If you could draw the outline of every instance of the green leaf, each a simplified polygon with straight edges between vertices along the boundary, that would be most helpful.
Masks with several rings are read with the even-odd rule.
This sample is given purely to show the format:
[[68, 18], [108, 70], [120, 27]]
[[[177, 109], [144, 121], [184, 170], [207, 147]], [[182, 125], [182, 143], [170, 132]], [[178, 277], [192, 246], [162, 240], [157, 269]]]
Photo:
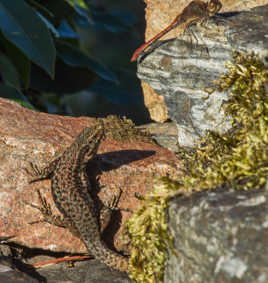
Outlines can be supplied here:
[[31, 60], [42, 68], [53, 78], [54, 76], [54, 69], [56, 52], [51, 35], [45, 24], [31, 7], [22, 0], [0, 0], [0, 28], [4, 36], [17, 47]]
[[38, 4], [42, 6], [49, 11], [54, 15], [56, 20], [59, 22], [70, 17], [73, 17], [76, 13], [75, 9], [65, 0], [33, 0], [26, 0], [33, 5], [34, 3], [32, 2], [35, 2], [35, 6]]
[[16, 69], [20, 76], [20, 80], [23, 82], [24, 88], [28, 88], [29, 87], [30, 79], [30, 75], [31, 65], [29, 60], [16, 46], [11, 43], [3, 36], [1, 32], [0, 33], [0, 40], [3, 45], [5, 49], [5, 53], [16, 68]]
[[50, 18], [55, 18], [54, 14], [49, 10], [45, 7], [37, 2], [33, 0], [26, 0], [28, 4], [29, 4], [34, 7], [37, 11], [43, 14], [43, 16]]
[[71, 6], [75, 6], [75, 5], [83, 8], [87, 8], [86, 4], [85, 4], [84, 0], [66, 0]]
[[73, 67], [79, 67], [86, 68], [89, 70], [94, 72], [102, 78], [113, 82], [119, 84], [118, 77], [117, 79], [116, 75], [103, 65], [95, 60], [91, 58], [84, 53], [69, 44], [65, 42], [60, 40], [56, 40], [57, 56], [63, 60], [65, 64], [66, 64]]
[[20, 85], [19, 76], [16, 69], [12, 63], [6, 55], [0, 52], [0, 70], [1, 76], [3, 80], [6, 84], [11, 86], [18, 90], [20, 90]]
[[66, 64], [59, 58], [56, 61], [56, 68], [55, 79], [53, 80], [40, 68], [33, 64], [32, 67], [30, 88], [43, 92], [53, 92], [59, 94], [71, 93], [76, 92], [88, 88], [97, 77], [96, 73], [85, 68], [77, 67], [72, 67]]
[[24, 95], [23, 93], [19, 91], [14, 88], [8, 86], [2, 83], [0, 83], [0, 91], [1, 97], [10, 99], [17, 102], [23, 106], [33, 110], [35, 110], [34, 106], [32, 105]]

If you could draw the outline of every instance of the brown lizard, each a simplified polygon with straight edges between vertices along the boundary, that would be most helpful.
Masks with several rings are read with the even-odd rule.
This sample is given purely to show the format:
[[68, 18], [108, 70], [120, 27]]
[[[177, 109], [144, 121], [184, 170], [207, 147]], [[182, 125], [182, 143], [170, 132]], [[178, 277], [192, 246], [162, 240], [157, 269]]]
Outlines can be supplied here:
[[101, 239], [100, 225], [98, 219], [98, 209], [93, 199], [90, 194], [91, 186], [86, 173], [86, 166], [89, 160], [95, 157], [99, 145], [105, 136], [105, 132], [103, 123], [100, 119], [94, 127], [85, 127], [74, 142], [61, 154], [52, 159], [48, 165], [40, 170], [32, 164], [33, 173], [35, 176], [29, 181], [34, 182], [42, 179], [51, 178], [51, 189], [54, 201], [57, 207], [64, 217], [64, 219], [53, 216], [48, 207], [39, 208], [44, 215], [44, 221], [51, 223], [58, 226], [66, 227], [83, 241], [89, 253], [107, 265], [115, 269], [122, 271], [127, 271], [128, 267], [128, 259], [109, 249]]

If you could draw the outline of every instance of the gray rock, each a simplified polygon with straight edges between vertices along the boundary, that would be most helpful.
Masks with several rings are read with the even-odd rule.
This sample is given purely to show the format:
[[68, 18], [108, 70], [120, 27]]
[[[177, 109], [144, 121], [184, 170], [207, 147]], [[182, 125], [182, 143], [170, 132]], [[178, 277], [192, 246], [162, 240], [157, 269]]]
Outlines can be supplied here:
[[174, 244], [177, 256], [170, 252], [170, 257], [167, 263], [164, 283], [197, 283], [201, 282], [212, 283], [235, 283], [239, 282], [248, 283], [263, 283], [268, 282], [268, 247], [267, 243], [268, 233], [268, 184], [265, 189], [257, 191], [242, 191], [222, 190], [218, 191], [197, 193], [188, 198], [180, 198], [173, 200], [169, 209], [169, 227], [174, 238]]
[[262, 59], [268, 63], [268, 38], [267, 34], [268, 18], [268, 5], [264, 6], [258, 7], [246, 12], [222, 14], [220, 17], [210, 19], [205, 26], [197, 26], [191, 27], [191, 30], [177, 39], [166, 41], [139, 60], [138, 69], [138, 77], [149, 84], [156, 92], [163, 95], [168, 109], [170, 118], [177, 124], [178, 130], [178, 141], [181, 146], [187, 146], [192, 147], [195, 141], [205, 134], [206, 130], [211, 130], [223, 134], [231, 128], [230, 117], [226, 117], [222, 108], [223, 103], [229, 99], [228, 93], [215, 91], [212, 94], [208, 95], [209, 90], [215, 89], [214, 80], [218, 80], [222, 74], [226, 72], [225, 64], [227, 60], [232, 60], [232, 49], [244, 52], [253, 51], [261, 55]]
[[171, 151], [176, 152], [178, 151], [177, 132], [177, 128], [174, 122], [166, 122], [164, 123], [148, 123], [140, 126], [138, 127], [142, 130], [146, 130], [150, 133], [153, 138], [157, 143], [159, 145]]
[[86, 262], [76, 263], [74, 268], [69, 268], [64, 264], [60, 264], [45, 268], [39, 270], [39, 273], [44, 277], [45, 277], [48, 283], [59, 283], [63, 282], [74, 283], [131, 283], [132, 281], [128, 278], [127, 274], [120, 272], [112, 270], [103, 264], [96, 260], [89, 261], [91, 262]]
[[9, 240], [13, 238], [13, 236], [9, 236], [5, 237], [0, 235], [0, 283], [32, 283], [45, 282], [45, 278], [41, 276], [31, 268], [14, 257], [11, 249], [8, 243]]
[[42, 277], [38, 276], [38, 279], [33, 278], [24, 272], [20, 271], [14, 262], [16, 262], [13, 258], [11, 248], [5, 243], [8, 243], [8, 240], [13, 238], [12, 236], [10, 237], [6, 237], [0, 236], [0, 282], [7, 283], [36, 283], [41, 282], [41, 278]]

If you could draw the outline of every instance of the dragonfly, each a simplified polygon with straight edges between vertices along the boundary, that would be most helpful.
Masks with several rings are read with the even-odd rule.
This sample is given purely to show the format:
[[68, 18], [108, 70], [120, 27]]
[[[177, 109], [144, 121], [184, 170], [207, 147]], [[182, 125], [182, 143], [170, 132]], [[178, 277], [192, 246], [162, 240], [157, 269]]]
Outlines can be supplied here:
[[192, 25], [199, 22], [203, 22], [214, 15], [219, 12], [222, 7], [221, 1], [217, 0], [210, 0], [206, 2], [199, 0], [194, 0], [188, 4], [178, 16], [174, 19], [172, 23], [147, 42], [146, 42], [137, 49], [135, 51], [132, 56], [130, 60], [132, 62], [136, 61], [140, 55], [144, 54], [144, 53], [148, 47], [153, 45], [157, 40], [163, 36], [171, 30], [183, 24], [185, 25], [184, 31]]

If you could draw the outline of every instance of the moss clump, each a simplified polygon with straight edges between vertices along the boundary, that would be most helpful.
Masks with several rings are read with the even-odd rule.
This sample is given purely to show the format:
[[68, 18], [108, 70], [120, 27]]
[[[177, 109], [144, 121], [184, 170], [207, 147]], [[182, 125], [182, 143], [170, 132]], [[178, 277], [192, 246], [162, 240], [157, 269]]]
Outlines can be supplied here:
[[130, 268], [131, 272], [129, 277], [138, 282], [149, 283], [158, 282], [162, 282], [164, 269], [164, 264], [168, 256], [167, 251], [167, 247], [172, 248], [172, 238], [169, 234], [166, 219], [166, 209], [168, 205], [168, 200], [171, 196], [171, 191], [177, 193], [177, 189], [178, 183], [174, 181], [171, 184], [167, 178], [165, 182], [162, 178], [160, 183], [154, 185], [154, 189], [151, 193], [144, 197], [138, 197], [142, 200], [143, 204], [139, 210], [127, 221], [126, 228], [131, 239], [132, 251], [131, 249]]
[[217, 84], [219, 90], [230, 90], [231, 99], [224, 105], [226, 115], [231, 115], [233, 129], [223, 135], [212, 132], [208, 132], [206, 137], [200, 140], [191, 152], [181, 148], [179, 154], [184, 162], [185, 175], [179, 183], [167, 178], [162, 178], [149, 195], [142, 198], [142, 206], [132, 217], [127, 224], [128, 233], [132, 241], [132, 248], [130, 263], [130, 277], [138, 282], [149, 283], [161, 282], [163, 280], [164, 264], [168, 256], [167, 252], [171, 245], [172, 239], [168, 231], [166, 212], [170, 198], [176, 195], [217, 188], [227, 185], [237, 189], [259, 189], [266, 183], [268, 172], [268, 93], [267, 88], [268, 70], [258, 57], [252, 54], [246, 54], [234, 53], [234, 61], [226, 64], [230, 74], [223, 75]]
[[223, 135], [219, 135], [213, 132], [208, 132], [207, 136], [200, 141], [195, 149], [192, 153], [185, 154], [186, 159], [184, 159], [188, 173], [184, 181], [185, 188], [191, 187], [195, 190], [201, 190], [218, 187], [224, 185], [230, 185], [236, 189], [248, 189], [253, 188], [257, 189], [263, 186], [267, 180], [268, 170], [268, 95], [267, 91], [268, 71], [267, 67], [259, 60], [257, 56], [250, 54], [245, 55], [234, 52], [234, 63], [227, 62], [226, 66], [229, 70], [229, 74], [222, 76], [219, 82], [217, 83], [220, 90], [226, 90], [231, 88], [231, 97], [227, 104], [224, 106], [226, 115], [231, 115], [232, 119], [232, 131]]
[[106, 130], [107, 128], [106, 135], [109, 137], [115, 140], [123, 142], [128, 142], [134, 140], [134, 141], [138, 141], [154, 143], [154, 142], [149, 132], [142, 130], [138, 129], [132, 121], [124, 116], [122, 119], [114, 115], [108, 115], [107, 118], [105, 126]]

